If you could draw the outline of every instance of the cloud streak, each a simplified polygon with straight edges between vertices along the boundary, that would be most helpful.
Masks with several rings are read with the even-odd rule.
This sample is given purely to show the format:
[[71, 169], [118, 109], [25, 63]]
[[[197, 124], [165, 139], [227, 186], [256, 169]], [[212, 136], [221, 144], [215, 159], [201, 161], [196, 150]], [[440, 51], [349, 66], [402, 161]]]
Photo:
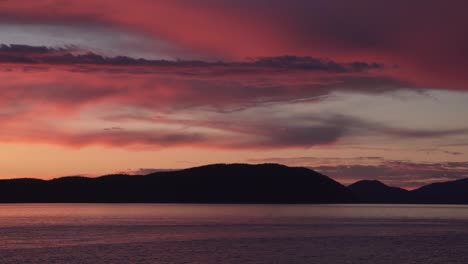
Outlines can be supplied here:
[[[336, 145], [358, 137], [375, 138], [382, 140], [414, 141], [444, 139], [468, 135], [468, 128], [446, 129], [431, 129], [398, 127], [361, 119], [354, 116], [305, 112], [301, 114], [281, 113], [281, 107], [276, 106], [272, 109], [269, 105], [262, 107], [258, 106], [235, 111], [229, 113], [212, 111], [201, 108], [191, 108], [184, 110], [170, 111], [157, 116], [153, 111], [142, 108], [130, 109], [123, 111], [112, 107], [108, 109], [95, 109], [99, 114], [92, 113], [84, 122], [77, 122], [76, 115], [85, 116], [83, 111], [79, 111], [74, 114], [60, 111], [53, 113], [48, 108], [42, 109], [49, 114], [32, 120], [33, 116], [19, 112], [5, 113], [18, 116], [6, 118], [2, 122], [4, 129], [16, 132], [0, 136], [0, 142], [44, 142], [76, 147], [95, 145], [122, 148], [131, 147], [155, 149], [169, 147], [195, 147], [221, 149], [229, 149], [260, 150], [294, 148], [305, 149], [316, 146]], [[58, 119], [62, 121], [61, 126], [54, 125]], [[73, 120], [67, 122], [71, 115]]]
[[106, 57], [74, 47], [54, 48], [41, 46], [15, 45], [0, 45], [0, 79], [3, 84], [1, 88], [4, 103], [12, 102], [27, 103], [34, 106], [48, 100], [50, 106], [79, 109], [83, 105], [94, 103], [112, 103], [130, 106], [142, 106], [155, 109], [160, 109], [165, 107], [178, 108], [206, 106], [222, 110], [240, 108], [262, 102], [280, 102], [318, 97], [326, 95], [336, 90], [348, 90], [378, 93], [399, 89], [402, 83], [385, 74], [387, 67], [383, 64], [357, 61], [351, 62], [336, 62], [332, 60], [293, 56], [265, 57], [241, 61], [157, 60], [137, 59], [124, 56]]
[[[330, 60], [319, 59], [310, 57], [287, 56], [269, 57], [264, 57], [241, 62], [237, 62], [188, 60], [178, 60], [174, 61], [166, 60], [150, 60], [141, 58], [137, 59], [125, 56], [107, 57], [91, 52], [72, 47], [58, 48], [40, 46], [18, 45], [13, 44], [11, 45], [0, 45], [0, 63], [38, 64], [53, 65], [78, 65], [82, 64], [86, 65], [113, 66], [139, 66], [154, 67], [153, 71], [157, 71], [164, 67], [175, 68], [181, 68], [181, 71], [209, 68], [213, 69], [213, 74], [246, 73], [277, 72], [306, 71], [320, 71], [334, 73], [348, 73], [361, 72], [385, 68], [382, 64], [357, 61], [349, 63], [340, 63]], [[148, 67], [141, 71], [147, 70], [151, 72]]]

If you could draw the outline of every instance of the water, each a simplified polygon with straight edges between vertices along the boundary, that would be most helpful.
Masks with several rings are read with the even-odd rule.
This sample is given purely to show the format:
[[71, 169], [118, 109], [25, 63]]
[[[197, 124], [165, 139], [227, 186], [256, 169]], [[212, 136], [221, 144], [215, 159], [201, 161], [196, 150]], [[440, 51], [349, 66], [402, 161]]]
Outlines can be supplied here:
[[137, 204], [0, 204], [0, 263], [208, 263], [407, 263], [468, 263], [468, 206], [420, 205], [215, 205]]

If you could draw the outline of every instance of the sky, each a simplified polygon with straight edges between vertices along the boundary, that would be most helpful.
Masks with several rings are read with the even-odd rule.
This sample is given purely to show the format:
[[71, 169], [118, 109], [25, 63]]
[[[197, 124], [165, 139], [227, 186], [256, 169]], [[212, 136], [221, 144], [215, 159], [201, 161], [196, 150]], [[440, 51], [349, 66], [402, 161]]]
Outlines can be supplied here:
[[139, 174], [164, 169], [177, 169], [212, 163], [279, 163], [312, 168], [347, 185], [361, 179], [378, 179], [388, 184], [412, 189], [427, 183], [468, 178], [468, 20], [466, 16], [467, 2], [462, 0], [443, 1], [439, 0], [354, 0], [106, 0], [0, 0], [0, 178], [50, 178], [72, 175], [94, 176], [118, 172]]

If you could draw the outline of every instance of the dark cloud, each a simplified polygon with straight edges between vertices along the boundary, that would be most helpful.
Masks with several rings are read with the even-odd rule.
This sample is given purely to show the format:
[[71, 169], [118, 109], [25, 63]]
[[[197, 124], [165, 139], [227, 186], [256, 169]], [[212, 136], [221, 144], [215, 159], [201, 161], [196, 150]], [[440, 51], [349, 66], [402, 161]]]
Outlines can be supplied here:
[[323, 71], [343, 73], [348, 72], [357, 72], [370, 70], [375, 69], [380, 69], [384, 68], [384, 65], [376, 63], [361, 62], [343, 63], [338, 63], [330, 60], [326, 60], [309, 57], [287, 56], [282, 56], [280, 57], [272, 57], [260, 58], [249, 63], [241, 63], [241, 65], [248, 66], [256, 66], [268, 68], [288, 69], [307, 70], [319, 70]]
[[113, 146], [129, 146], [133, 145], [140, 146], [155, 146], [159, 147], [183, 145], [198, 144], [201, 142], [208, 142], [209, 137], [200, 133], [190, 132], [164, 131], [157, 130], [149, 131], [137, 131], [115, 130], [110, 131], [106, 131], [103, 133], [84, 133], [77, 135], [68, 136], [65, 134], [62, 138], [65, 142], [74, 145], [81, 146], [79, 145], [99, 144]]
[[45, 142], [63, 145], [73, 147], [82, 147], [92, 145], [97, 145], [121, 148], [125, 147], [146, 148], [152, 148], [150, 149], [169, 147], [180, 146], [201, 145], [206, 144], [212, 140], [209, 136], [201, 133], [193, 132], [172, 131], [164, 130], [147, 130], [141, 131], [119, 130], [104, 130], [97, 132], [86, 132], [80, 131], [74, 132], [62, 131], [55, 129], [50, 129], [46, 126], [43, 128], [36, 128], [35, 130], [27, 131], [13, 135], [6, 135], [0, 136], [0, 141], [7, 142], [15, 141], [28, 142]]
[[[96, 65], [119, 66], [139, 66], [162, 67], [199, 68], [212, 68], [222, 73], [241, 73], [254, 72], [259, 70], [286, 71], [300, 70], [305, 71], [320, 71], [336, 73], [365, 72], [364, 71], [384, 68], [384, 65], [376, 63], [361, 62], [339, 63], [331, 60], [327, 60], [309, 57], [288, 56], [270, 57], [264, 57], [243, 62], [204, 61], [184, 60], [171, 61], [165, 60], [149, 60], [141, 58], [139, 59], [123, 56], [111, 57], [107, 57], [91, 52], [87, 52], [71, 47], [62, 48], [40, 47], [24, 45], [0, 45], [0, 62], [7, 63], [46, 64], [58, 64], [71, 65], [75, 64]], [[91, 70], [90, 68], [81, 68], [82, 71]], [[144, 69], [141, 73], [145, 73]], [[79, 68], [74, 70], [79, 71]]]
[[423, 148], [425, 149], [420, 149], [417, 151], [425, 152], [429, 154], [430, 153], [437, 152], [449, 155], [456, 156], [462, 155], [465, 153], [454, 151], [450, 151], [437, 148]]
[[185, 127], [217, 130], [230, 135], [226, 138], [218, 138], [214, 136], [208, 146], [227, 148], [264, 149], [285, 148], [305, 148], [322, 145], [338, 144], [340, 140], [360, 136], [371, 136], [385, 138], [389, 140], [400, 140], [398, 141], [425, 139], [448, 138], [453, 136], [464, 135], [468, 134], [468, 129], [421, 129], [401, 128], [376, 122], [367, 121], [357, 117], [342, 115], [295, 115], [280, 117], [265, 117], [259, 119], [260, 114], [253, 112], [251, 117], [245, 117], [245, 113], [240, 112], [226, 113], [214, 115], [209, 118], [202, 117], [191, 119], [180, 119], [165, 117], [154, 117], [135, 114], [105, 116], [104, 120], [115, 122], [129, 122], [136, 121], [164, 125], [176, 125]]
[[240, 61], [201, 61], [179, 60], [174, 61], [137, 59], [128, 57], [106, 57], [93, 53], [87, 53], [74, 47], [64, 48], [37, 47], [24, 45], [0, 45], [0, 67], [3, 71], [3, 85], [0, 89], [3, 97], [0, 101], [26, 101], [31, 104], [43, 103], [46, 99], [49, 104], [78, 109], [84, 104], [96, 102], [105, 102], [145, 107], [155, 109], [170, 108], [177, 109], [202, 106], [208, 106], [220, 112], [255, 106], [259, 103], [319, 99], [336, 90], [347, 90], [377, 93], [387, 92], [410, 86], [384, 74], [386, 66], [375, 63], [359, 62], [341, 63], [326, 59], [293, 56], [265, 57]]
[[53, 54], [66, 52], [70, 52], [70, 48], [53, 48], [42, 46], [32, 46], [28, 45], [12, 44], [10, 45], [0, 44], [0, 53], [2, 53], [2, 55], [9, 54], [20, 56], [21, 55], [27, 55], [25, 56], [32, 55], [47, 54], [51, 55]]
[[419, 129], [399, 127], [389, 124], [385, 124], [373, 121], [369, 121], [357, 117], [342, 115], [323, 116], [319, 117], [296, 116], [293, 123], [313, 122], [317, 125], [305, 126], [287, 126], [279, 130], [268, 128], [262, 131], [270, 131], [278, 139], [284, 139], [277, 142], [285, 142], [294, 143], [298, 145], [310, 145], [308, 141], [315, 138], [324, 143], [332, 143], [337, 140], [346, 136], [362, 135], [385, 136], [398, 139], [406, 139], [439, 138], [463, 135], [468, 135], [468, 128], [450, 129]]

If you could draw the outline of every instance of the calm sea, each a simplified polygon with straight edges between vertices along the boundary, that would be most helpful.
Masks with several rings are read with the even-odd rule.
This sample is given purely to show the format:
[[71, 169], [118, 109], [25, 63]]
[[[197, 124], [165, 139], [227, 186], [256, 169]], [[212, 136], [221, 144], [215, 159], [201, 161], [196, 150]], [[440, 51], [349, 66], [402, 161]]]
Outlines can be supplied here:
[[168, 204], [0, 204], [0, 263], [208, 263], [412, 263], [468, 263], [468, 206], [420, 205], [190, 205]]

